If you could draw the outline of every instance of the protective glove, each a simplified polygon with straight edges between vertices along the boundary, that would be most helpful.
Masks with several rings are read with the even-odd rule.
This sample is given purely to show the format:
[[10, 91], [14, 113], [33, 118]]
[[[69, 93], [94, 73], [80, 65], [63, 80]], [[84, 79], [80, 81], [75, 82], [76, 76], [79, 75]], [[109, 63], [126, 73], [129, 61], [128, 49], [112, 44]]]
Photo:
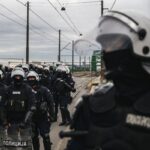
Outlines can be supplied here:
[[3, 121], [3, 126], [6, 130], [7, 129], [11, 126], [10, 123], [9, 124], [6, 120], [4, 123]]
[[75, 87], [74, 89], [73, 87], [72, 92], [75, 93], [76, 91]]
[[23, 129], [27, 128], [27, 124], [25, 122], [21, 122], [19, 125], [19, 128], [22, 129]]

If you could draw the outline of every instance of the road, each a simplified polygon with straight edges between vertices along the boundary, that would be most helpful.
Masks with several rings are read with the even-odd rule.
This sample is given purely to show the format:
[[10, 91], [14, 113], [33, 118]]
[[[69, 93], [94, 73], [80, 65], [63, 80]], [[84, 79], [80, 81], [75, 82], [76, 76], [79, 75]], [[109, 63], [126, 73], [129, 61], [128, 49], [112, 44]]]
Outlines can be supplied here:
[[[59, 126], [60, 121], [61, 123], [60, 111], [59, 114], [58, 120], [57, 122], [52, 124], [51, 129], [50, 135], [52, 143], [53, 143], [52, 148], [52, 150], [64, 150], [65, 146], [67, 142], [67, 139], [63, 139], [63, 140], [59, 138], [59, 133], [61, 130], [65, 131], [69, 130], [69, 126]], [[71, 113], [71, 115], [72, 115], [75, 109], [75, 105], [81, 96], [82, 95], [86, 93], [87, 92], [85, 88], [88, 83], [90, 82], [91, 78], [89, 77], [74, 77], [74, 79], [76, 83], [76, 87], [77, 91], [72, 95], [74, 98], [74, 99], [71, 105], [70, 104], [69, 109]], [[42, 140], [40, 137], [41, 143], [40, 141], [41, 145], [40, 149], [43, 150]]]

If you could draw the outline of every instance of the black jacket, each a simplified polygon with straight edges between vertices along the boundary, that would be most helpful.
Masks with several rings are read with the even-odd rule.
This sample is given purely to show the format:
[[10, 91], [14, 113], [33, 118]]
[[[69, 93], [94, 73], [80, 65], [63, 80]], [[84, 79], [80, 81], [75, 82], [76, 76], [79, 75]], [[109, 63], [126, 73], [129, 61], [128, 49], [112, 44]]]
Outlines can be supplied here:
[[26, 116], [27, 112], [31, 110], [32, 107], [35, 107], [36, 103], [36, 100], [31, 88], [31, 87], [24, 83], [23, 83], [19, 86], [15, 86], [14, 84], [8, 87], [5, 99], [5, 108], [6, 118], [7, 122], [23, 122]]
[[124, 103], [119, 103], [123, 97], [118, 97], [116, 94], [116, 90], [114, 86], [105, 86], [105, 85], [93, 94], [88, 96], [84, 96], [82, 101], [78, 104], [77, 109], [74, 115], [74, 119], [71, 128], [77, 131], [86, 131], [89, 133], [86, 135], [73, 137], [68, 144], [67, 150], [93, 150], [97, 149], [108, 150], [145, 150], [150, 149], [150, 141], [149, 143], [150, 135], [150, 101], [149, 103], [150, 96], [150, 92], [143, 93], [143, 95], [138, 98], [134, 103], [130, 103], [124, 101]]
[[47, 119], [47, 117], [51, 117], [49, 118], [53, 120], [54, 116], [54, 106], [53, 97], [49, 89], [43, 86], [41, 86], [39, 85], [36, 91], [33, 91], [35, 94], [37, 105], [36, 103], [37, 109], [33, 117], [34, 122], [35, 121], [39, 120], [40, 122], [43, 119]]

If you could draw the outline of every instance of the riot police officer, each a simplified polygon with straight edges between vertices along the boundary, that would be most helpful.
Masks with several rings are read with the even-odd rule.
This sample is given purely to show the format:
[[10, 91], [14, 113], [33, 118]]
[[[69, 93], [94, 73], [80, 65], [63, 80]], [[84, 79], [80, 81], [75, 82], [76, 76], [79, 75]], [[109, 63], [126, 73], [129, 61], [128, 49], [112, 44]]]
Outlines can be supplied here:
[[13, 83], [8, 87], [6, 95], [4, 100], [5, 106], [4, 104], [5, 110], [5, 123], [6, 127], [8, 124], [28, 124], [36, 108], [35, 105], [36, 104], [34, 95], [30, 86], [29, 86], [23, 82], [24, 80], [25, 74], [22, 68], [17, 67], [12, 71], [11, 76]]
[[42, 76], [41, 77], [40, 84], [46, 87], [51, 91], [52, 91], [52, 84], [51, 86], [52, 75], [51, 75], [48, 67], [45, 67], [43, 70]]
[[150, 148], [150, 135], [149, 131], [150, 127], [150, 83], [150, 44], [149, 40], [150, 34], [150, 20], [139, 13], [131, 12], [130, 11], [126, 12], [111, 11], [102, 17], [99, 24], [99, 32], [96, 40], [101, 44], [103, 51], [103, 57], [106, 69], [105, 75], [107, 79], [113, 81], [113, 83], [102, 85], [99, 88], [94, 94], [88, 96], [84, 96], [82, 101], [78, 104], [71, 128], [75, 130], [74, 135], [68, 144], [67, 150], [93, 150], [97, 149], [108, 150], [145, 150]]
[[4, 101], [6, 94], [7, 87], [4, 83], [3, 80], [4, 82], [4, 74], [2, 70], [0, 70], [0, 126], [2, 126], [5, 120], [4, 119]]
[[32, 121], [32, 127], [33, 135], [32, 139], [33, 145], [34, 150], [39, 150], [39, 134], [42, 136], [44, 145], [44, 149], [46, 150], [50, 150], [51, 148], [50, 135], [49, 137], [50, 127], [50, 121], [53, 121], [54, 115], [54, 107], [53, 98], [51, 94], [49, 89], [45, 87], [40, 85], [39, 82], [39, 77], [37, 73], [31, 70], [27, 76], [27, 80], [30, 86], [32, 87], [33, 91], [35, 94], [37, 102], [37, 110], [33, 116]]
[[65, 125], [69, 125], [71, 121], [70, 113], [68, 109], [68, 105], [70, 100], [70, 91], [75, 92], [74, 85], [74, 81], [69, 79], [68, 77], [66, 68], [63, 66], [59, 66], [56, 68], [56, 72], [54, 76], [55, 78], [55, 79], [53, 83], [55, 94], [58, 95], [54, 97], [56, 98], [55, 101], [55, 114], [57, 117], [58, 110], [58, 106], [60, 106], [60, 109], [62, 118], [62, 122], [59, 124], [60, 126]]

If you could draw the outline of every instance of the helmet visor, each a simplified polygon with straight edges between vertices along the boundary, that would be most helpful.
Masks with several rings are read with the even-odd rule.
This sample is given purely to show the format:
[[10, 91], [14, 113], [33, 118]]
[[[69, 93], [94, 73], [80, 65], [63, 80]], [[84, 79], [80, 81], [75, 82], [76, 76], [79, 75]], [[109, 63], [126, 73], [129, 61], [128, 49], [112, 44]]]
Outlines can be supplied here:
[[102, 48], [105, 52], [110, 52], [120, 50], [124, 50], [132, 47], [130, 46], [132, 45], [130, 40], [128, 36], [121, 34], [111, 34], [107, 35], [109, 34], [103, 34], [105, 35], [101, 35], [97, 37], [97, 41], [101, 44]]

